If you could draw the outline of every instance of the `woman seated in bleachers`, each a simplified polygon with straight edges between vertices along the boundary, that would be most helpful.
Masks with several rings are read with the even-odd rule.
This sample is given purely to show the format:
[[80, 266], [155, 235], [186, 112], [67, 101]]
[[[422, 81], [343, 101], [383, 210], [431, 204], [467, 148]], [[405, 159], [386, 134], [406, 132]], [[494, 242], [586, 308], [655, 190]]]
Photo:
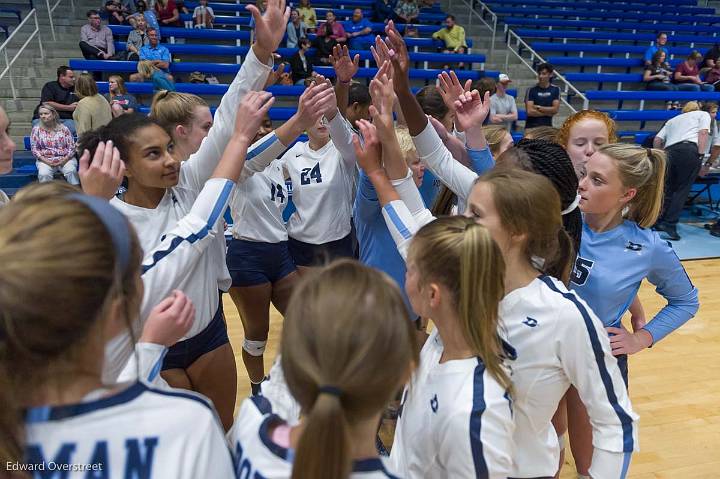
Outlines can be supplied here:
[[118, 75], [111, 75], [108, 80], [109, 86], [109, 92], [106, 97], [111, 106], [112, 114], [113, 118], [123, 114], [132, 113], [137, 109], [137, 101], [135, 97], [127, 91], [123, 78]]
[[75, 110], [72, 112], [78, 138], [86, 132], [93, 130], [106, 125], [112, 120], [112, 114], [110, 106], [106, 99], [98, 93], [97, 85], [91, 74], [87, 73], [83, 73], [76, 79], [75, 92], [76, 96], [80, 99]]
[[300, 0], [297, 9], [300, 16], [302, 22], [306, 25], [309, 32], [314, 32], [317, 27], [317, 15], [315, 10], [310, 4], [310, 0]]
[[679, 91], [714, 91], [713, 85], [706, 84], [701, 79], [699, 75], [699, 64], [703, 57], [699, 52], [693, 51], [686, 60], [677, 66], [673, 75], [673, 79]]
[[175, 0], [156, 0], [154, 9], [161, 26], [172, 27], [181, 27], [184, 25], [180, 20], [180, 15]]
[[38, 113], [40, 121], [32, 130], [30, 138], [32, 154], [35, 158], [38, 171], [38, 182], [45, 182], [52, 181], [56, 172], [62, 172], [68, 182], [75, 185], [79, 184], [79, 178], [77, 172], [77, 161], [75, 157], [75, 141], [69, 129], [59, 121], [58, 111], [47, 103], [43, 103], [39, 108]]
[[416, 23], [419, 15], [419, 8], [417, 0], [399, 0], [395, 9], [396, 16], [395, 21], [398, 23], [402, 23], [407, 24]]
[[315, 47], [317, 50], [317, 60], [323, 64], [330, 64], [329, 57], [332, 52], [335, 45], [347, 43], [347, 35], [343, 26], [337, 19], [333, 11], [326, 12], [326, 21], [317, 28], [317, 37], [315, 41]]
[[154, 65], [152, 61], [145, 60], [138, 62], [137, 66], [138, 70], [138, 74], [142, 77], [142, 81], [148, 82], [152, 82], [153, 86], [153, 91], [156, 92], [162, 90], [175, 91], [176, 89], [173, 76], [161, 70]]
[[[652, 57], [651, 63], [646, 66], [643, 75], [643, 81], [646, 85], [646, 89], [652, 91], [678, 91], [678, 86], [671, 82], [673, 74], [670, 66], [666, 61], [666, 54], [664, 50], [658, 50]], [[675, 107], [675, 103], [666, 101], [667, 109], [671, 109]]]
[[291, 69], [292, 83], [296, 85], [305, 85], [305, 80], [312, 78], [315, 74], [312, 64], [313, 64], [313, 59], [307, 53], [311, 46], [310, 40], [306, 38], [299, 39], [299, 50], [290, 58], [289, 62]]

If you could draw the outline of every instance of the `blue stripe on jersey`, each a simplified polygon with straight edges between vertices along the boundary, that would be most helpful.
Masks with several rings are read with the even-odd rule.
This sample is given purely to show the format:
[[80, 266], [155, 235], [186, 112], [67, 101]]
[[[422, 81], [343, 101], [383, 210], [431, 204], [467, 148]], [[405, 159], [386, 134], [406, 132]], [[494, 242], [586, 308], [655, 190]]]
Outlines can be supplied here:
[[552, 279], [546, 276], [539, 277], [549, 288], [574, 304], [582, 315], [587, 330], [601, 378], [606, 391], [607, 397], [612, 407], [616, 413], [621, 423], [623, 432], [623, 452], [632, 452], [634, 448], [633, 429], [633, 423], [632, 419], [629, 415], [619, 404], [610, 375], [605, 364], [604, 357], [600, 341], [589, 314], [587, 310], [580, 302], [575, 294], [570, 292], [564, 293], [560, 291], [554, 283]]
[[391, 474], [387, 471], [381, 459], [377, 458], [368, 458], [370, 459], [354, 460], [352, 470], [354, 472], [381, 472], [385, 474], [388, 478], [395, 479], [399, 479], [398, 477]]
[[263, 414], [272, 414], [272, 407], [270, 401], [266, 398], [262, 396], [258, 396], [253, 395], [250, 398], [259, 411]]
[[246, 162], [250, 161], [257, 156], [266, 150], [271, 146], [277, 141], [279, 142], [279, 140], [275, 134], [271, 134], [269, 138], [250, 151], [247, 152], [246, 158]]
[[402, 221], [397, 213], [391, 205], [392, 204], [386, 204], [384, 208], [391, 220], [393, 224], [398, 231], [402, 236], [406, 240], [412, 238], [410, 232]]
[[167, 249], [155, 252], [152, 257], [153, 261], [150, 265], [143, 265], [142, 274], [144, 274], [158, 264], [161, 260], [169, 255], [185, 241], [191, 244], [207, 236], [213, 225], [222, 213], [231, 193], [234, 183], [227, 180], [214, 206], [207, 224], [198, 232], [190, 235], [186, 238], [180, 237], [174, 237]]
[[486, 407], [484, 399], [484, 385], [483, 376], [485, 371], [485, 367], [482, 361], [478, 358], [478, 364], [475, 369], [473, 380], [473, 403], [470, 417], [469, 436], [475, 469], [475, 474], [477, 478], [488, 478], [488, 470], [483, 451], [483, 447], [481, 439], [481, 419]]
[[148, 376], [148, 381], [153, 382], [161, 372], [163, 362], [166, 355], [168, 351], [168, 348], [165, 348], [162, 352], [156, 363], [151, 371]]
[[42, 422], [60, 420], [86, 414], [94, 411], [119, 405], [131, 401], [149, 389], [143, 384], [138, 382], [116, 394], [93, 401], [69, 405], [52, 407], [44, 406], [27, 409], [25, 416], [25, 423], [38, 423]]
[[621, 472], [620, 479], [625, 479], [629, 468], [630, 462], [632, 456], [632, 452], [625, 452], [624, 457], [623, 463], [623, 467]]

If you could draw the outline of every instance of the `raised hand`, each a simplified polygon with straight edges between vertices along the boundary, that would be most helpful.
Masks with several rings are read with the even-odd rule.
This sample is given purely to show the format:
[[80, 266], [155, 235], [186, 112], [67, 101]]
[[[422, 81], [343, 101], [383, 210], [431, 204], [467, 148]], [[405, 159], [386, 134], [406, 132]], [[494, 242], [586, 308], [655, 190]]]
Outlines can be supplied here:
[[336, 103], [334, 90], [329, 82], [324, 81], [319, 83], [314, 84], [306, 89], [299, 99], [298, 116], [302, 129], [307, 129], [313, 125]]
[[363, 138], [364, 142], [361, 142], [358, 135], [353, 135], [353, 145], [357, 159], [358, 165], [369, 175], [383, 168], [381, 163], [382, 151], [380, 140], [378, 137], [376, 127], [371, 123], [366, 120], [362, 119], [357, 121], [358, 127]]
[[393, 78], [395, 82], [396, 89], [400, 87], [409, 89], [409, 76], [410, 62], [407, 47], [402, 37], [396, 28], [392, 20], [388, 22], [385, 28], [387, 36], [386, 42], [391, 50], [391, 59], [394, 70], [394, 74]]
[[237, 109], [234, 136], [239, 139], [249, 144], [256, 135], [263, 120], [268, 111], [274, 102], [274, 97], [268, 92], [263, 91], [261, 92], [250, 91], [242, 99]]
[[90, 153], [85, 149], [79, 161], [79, 176], [81, 183], [81, 187], [86, 194], [110, 200], [116, 193], [122, 182], [125, 172], [125, 165], [120, 156], [119, 150], [114, 146], [112, 140], [105, 143], [100, 141], [93, 156], [92, 163], [90, 160]]
[[438, 89], [446, 105], [451, 111], [455, 111], [455, 103], [462, 94], [471, 90], [472, 81], [468, 79], [463, 86], [460, 82], [455, 72], [451, 70], [450, 73], [444, 72], [438, 75], [439, 85]]
[[345, 83], [349, 83], [358, 71], [360, 55], [358, 53], [351, 59], [349, 55], [348, 47], [344, 45], [334, 45], [330, 60], [335, 71], [338, 81]]
[[279, 46], [285, 34], [290, 15], [290, 9], [286, 5], [286, 0], [267, 0], [267, 8], [263, 15], [254, 4], [250, 4], [245, 7], [252, 14], [255, 24], [255, 42], [256, 54], [261, 61], [265, 62], [269, 61], [271, 55]]
[[[395, 134], [394, 130], [393, 111], [395, 96], [393, 85], [393, 81], [384, 74], [380, 77], [375, 77], [370, 84], [370, 92], [373, 104], [370, 107], [370, 114], [377, 131], [377, 135], [383, 143], [391, 141]], [[389, 66], [389, 62], [387, 60], [381, 69], [382, 70]]]
[[192, 302], [185, 294], [178, 290], [174, 290], [172, 296], [165, 299], [152, 309], [144, 326], [140, 340], [140, 342], [159, 344], [169, 347], [178, 342], [181, 338], [185, 336], [190, 329], [194, 321], [196, 311]]
[[328, 85], [333, 92], [331, 96], [328, 97], [328, 101], [325, 105], [325, 109], [322, 113], [328, 120], [332, 120], [336, 115], [338, 110], [337, 99], [331, 84], [330, 80], [321, 75], [316, 75], [313, 79], [315, 85], [320, 85], [324, 84]]
[[490, 108], [490, 93], [486, 91], [484, 99], [481, 100], [478, 90], [474, 90], [471, 92], [466, 92], [459, 96], [458, 100], [454, 102], [456, 113], [455, 120], [459, 131], [466, 131], [473, 128], [482, 127], [483, 123], [489, 114]]
[[282, 62], [284, 63], [280, 63], [278, 67], [270, 72], [263, 88], [267, 88], [274, 85], [278, 83], [282, 76], [284, 72], [286, 67], [286, 63]]

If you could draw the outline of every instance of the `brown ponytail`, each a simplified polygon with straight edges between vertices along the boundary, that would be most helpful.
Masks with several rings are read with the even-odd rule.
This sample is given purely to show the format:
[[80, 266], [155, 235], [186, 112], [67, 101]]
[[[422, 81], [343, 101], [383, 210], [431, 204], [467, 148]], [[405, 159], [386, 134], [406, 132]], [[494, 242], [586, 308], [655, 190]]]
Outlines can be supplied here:
[[383, 273], [349, 260], [340, 260], [310, 274], [295, 288], [287, 310], [281, 340], [281, 364], [290, 391], [300, 404], [304, 414], [304, 428], [295, 452], [292, 478], [347, 478], [351, 472], [351, 425], [379, 414], [408, 377], [412, 367], [418, 360], [418, 348], [411, 321], [397, 285]]

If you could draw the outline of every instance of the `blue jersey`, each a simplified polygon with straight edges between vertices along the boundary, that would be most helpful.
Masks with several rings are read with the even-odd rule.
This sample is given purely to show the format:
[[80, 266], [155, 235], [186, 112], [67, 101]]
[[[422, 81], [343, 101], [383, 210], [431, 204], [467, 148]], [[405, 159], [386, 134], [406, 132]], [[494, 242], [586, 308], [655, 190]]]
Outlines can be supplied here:
[[693, 317], [699, 308], [698, 292], [692, 283], [670, 244], [651, 230], [642, 228], [630, 220], [625, 222], [609, 231], [597, 233], [584, 224], [580, 250], [572, 276], [570, 285], [590, 306], [605, 326], [619, 327], [621, 319], [635, 297], [643, 279], [647, 278], [649, 282], [656, 286], [656, 291], [669, 302], [644, 328], [651, 333], [654, 343], [660, 340]]
[[395, 243], [385, 223], [375, 188], [366, 174], [361, 170], [359, 176], [358, 185], [354, 205], [353, 215], [360, 252], [360, 261], [364, 264], [378, 269], [386, 273], [398, 284], [408, 309], [414, 319], [417, 315], [413, 313], [405, 291], [405, 282], [406, 266], [396, 247]]

